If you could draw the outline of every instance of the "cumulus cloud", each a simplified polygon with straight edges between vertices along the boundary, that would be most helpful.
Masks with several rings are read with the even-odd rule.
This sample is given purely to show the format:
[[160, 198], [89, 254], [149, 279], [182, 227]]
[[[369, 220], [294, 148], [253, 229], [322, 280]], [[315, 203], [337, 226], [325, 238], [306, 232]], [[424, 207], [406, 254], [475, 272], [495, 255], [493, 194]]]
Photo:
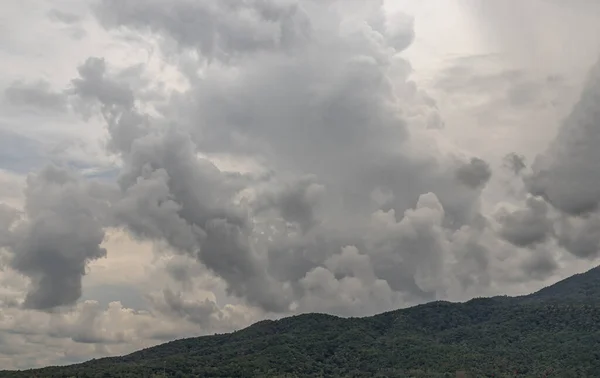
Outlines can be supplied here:
[[522, 270], [535, 279], [542, 280], [550, 276], [560, 267], [551, 250], [544, 248], [539, 248], [534, 250], [531, 254], [526, 257], [522, 264]]
[[319, 222], [318, 216], [315, 214], [317, 206], [324, 193], [325, 189], [322, 185], [316, 183], [314, 177], [302, 177], [289, 182], [285, 182], [281, 184], [281, 188], [273, 187], [278, 184], [274, 182], [267, 182], [268, 188], [257, 195], [254, 212], [257, 215], [267, 211], [273, 210], [286, 221], [298, 225], [304, 233]]
[[60, 111], [64, 111], [66, 108], [66, 96], [62, 93], [53, 91], [49, 83], [45, 81], [29, 82], [17, 82], [19, 81], [13, 83], [3, 91], [5, 98], [11, 105], [31, 107], [43, 110]]
[[196, 257], [227, 281], [233, 294], [246, 297], [251, 301], [267, 308], [281, 310], [283, 305], [279, 296], [273, 294], [274, 287], [269, 284], [267, 276], [262, 273], [263, 267], [248, 240], [251, 229], [243, 209], [232, 206], [231, 199], [237, 188], [210, 162], [197, 157], [195, 145], [188, 135], [172, 128], [161, 130], [144, 125], [145, 116], [138, 111], [133, 102], [133, 95], [129, 87], [120, 84], [105, 75], [106, 69], [104, 60], [90, 57], [79, 70], [81, 77], [73, 81], [73, 91], [82, 101], [93, 101], [100, 105], [108, 124], [113, 150], [120, 154], [125, 164], [119, 181], [124, 194], [115, 207], [116, 218], [138, 236], [158, 240], [166, 240], [176, 249]]
[[581, 217], [563, 217], [558, 224], [558, 232], [557, 237], [558, 243], [576, 256], [582, 258], [591, 259], [597, 256], [600, 250], [600, 220], [598, 214]]
[[596, 209], [600, 200], [600, 190], [598, 185], [599, 169], [596, 163], [600, 158], [600, 153], [595, 147], [600, 136], [597, 130], [600, 120], [600, 113], [597, 108], [600, 100], [600, 63], [597, 63], [591, 70], [580, 98], [569, 115], [564, 120], [556, 138], [547, 151], [536, 158], [532, 165], [533, 172], [527, 179], [529, 190], [534, 194], [542, 196], [557, 209], [571, 215], [578, 215], [588, 213]]
[[[377, 286], [385, 282], [391, 290], [425, 298], [434, 298], [442, 284], [433, 281], [442, 268], [446, 226], [457, 228], [470, 222], [477, 212], [479, 193], [460, 188], [482, 188], [492, 175], [486, 161], [476, 158], [462, 165], [432, 149], [418, 152], [408, 142], [412, 136], [419, 143], [435, 142], [434, 132], [412, 115], [403, 119], [401, 97], [425, 110], [436, 106], [415, 96], [406, 63], [396, 55], [413, 39], [410, 21], [391, 28], [379, 3], [357, 1], [342, 11], [341, 4], [248, 2], [238, 6], [222, 2], [175, 2], [173, 18], [165, 18], [154, 3], [102, 1], [96, 11], [106, 26], [123, 26], [167, 36], [183, 48], [196, 50], [202, 58], [222, 60], [220, 64], [205, 66], [203, 78], [189, 77], [191, 87], [184, 94], [172, 96], [167, 105], [158, 108], [159, 117], [147, 114], [131, 86], [101, 58], [89, 58], [79, 69], [79, 77], [73, 80], [70, 93], [78, 108], [87, 112], [99, 111], [108, 124], [110, 150], [124, 161], [119, 180], [121, 195], [113, 206], [114, 220], [139, 237], [169, 243], [174, 249], [197, 259], [227, 282], [228, 291], [268, 311], [286, 312], [305, 295], [306, 276], [324, 268], [347, 245], [359, 245], [372, 260]], [[274, 173], [267, 186], [255, 177], [234, 178], [201, 156], [201, 152], [228, 154], [234, 158], [251, 156]], [[373, 217], [389, 217], [400, 231], [414, 236], [387, 235], [389, 242], [371, 238]], [[178, 19], [186, 14], [210, 14], [215, 19], [205, 30], [196, 30]], [[372, 198], [373, 190], [388, 190], [388, 210], [380, 215]], [[418, 226], [421, 213], [434, 212], [435, 234], [428, 226]], [[297, 225], [302, 235], [282, 225], [280, 221]], [[422, 192], [436, 192], [419, 199], [416, 210], [410, 210]], [[391, 245], [378, 256], [378, 243]], [[354, 19], [366, 12], [366, 24]], [[253, 192], [250, 202], [238, 201]], [[231, 25], [245, 25], [242, 33]], [[405, 214], [403, 219], [395, 220], [395, 213]], [[169, 295], [172, 305], [177, 296]]]
[[169, 12], [164, 12], [164, 3], [157, 1], [144, 2], [136, 0], [117, 1], [102, 0], [97, 7], [97, 14], [102, 23], [108, 27], [129, 26], [144, 30], [149, 30], [170, 38], [185, 47], [197, 48], [207, 59], [227, 59], [253, 52], [285, 49], [302, 41], [305, 34], [309, 33], [307, 19], [296, 1], [259, 1], [237, 2], [199, 1], [201, 2], [181, 1], [174, 1]]
[[[541, 199], [528, 198], [526, 208], [501, 216], [503, 220], [503, 236], [516, 245], [531, 245], [542, 241], [551, 234], [559, 245], [578, 257], [585, 258], [593, 258], [597, 256], [600, 242], [597, 212], [600, 199], [600, 193], [597, 189], [597, 177], [599, 173], [596, 162], [600, 159], [595, 147], [599, 134], [597, 130], [600, 120], [600, 116], [597, 109], [600, 102], [600, 63], [596, 63], [589, 72], [580, 97], [562, 123], [555, 138], [547, 149], [536, 157], [531, 166], [531, 171], [523, 176], [523, 181], [528, 191]], [[521, 158], [510, 156], [507, 161], [511, 162], [516, 173], [520, 172], [526, 167]], [[549, 216], [549, 205], [559, 213], [552, 220]]]
[[[131, 0], [126, 2], [101, 1], [95, 12], [106, 27], [126, 27], [133, 31], [165, 37], [185, 51], [195, 51], [197, 68], [184, 70], [189, 86], [182, 94], [174, 93], [150, 115], [133, 88], [101, 58], [91, 58], [79, 67], [79, 77], [73, 80], [70, 93], [80, 109], [102, 113], [110, 133], [109, 148], [124, 160], [119, 180], [122, 196], [114, 205], [115, 220], [140, 238], [166, 242], [176, 250], [197, 259], [227, 283], [227, 291], [269, 312], [285, 312], [305, 306], [315, 309], [310, 288], [331, 273], [336, 283], [341, 273], [331, 266], [343, 249], [352, 245], [366, 257], [373, 273], [364, 285], [376, 285], [382, 299], [380, 309], [393, 308], [407, 298], [416, 301], [446, 296], [443, 268], [451, 242], [448, 235], [469, 225], [477, 218], [481, 190], [492, 176], [488, 163], [476, 157], [462, 164], [457, 148], [436, 149], [438, 131], [428, 121], [437, 111], [436, 104], [409, 81], [410, 65], [397, 55], [413, 41], [412, 21], [401, 14], [389, 19], [379, 2], [356, 1], [343, 8], [341, 2], [250, 2], [238, 5], [213, 1], [173, 3], [173, 14], [167, 18], [157, 4]], [[271, 174], [267, 177], [228, 175], [200, 154], [213, 154], [239, 159], [250, 157]], [[210, 24], [187, 23], [182, 16], [213, 17]], [[351, 287], [367, 277], [349, 277], [339, 288]], [[188, 54], [169, 49], [168, 45], [161, 45], [164, 54]], [[176, 304], [177, 295], [170, 293], [167, 303]], [[372, 195], [386, 192], [383, 202]], [[338, 311], [354, 311], [343, 305]]]
[[503, 238], [515, 245], [520, 247], [531, 246], [544, 241], [548, 237], [553, 234], [553, 223], [549, 216], [549, 211], [548, 206], [543, 199], [531, 196], [526, 199], [526, 207], [523, 209], [517, 209], [512, 211], [505, 209], [501, 209], [496, 216], [501, 225], [500, 234]]
[[343, 313], [347, 315], [376, 313], [384, 309], [392, 307], [399, 302], [399, 294], [394, 292], [385, 280], [379, 279], [375, 275], [368, 255], [361, 255], [356, 247], [351, 246], [342, 248], [342, 252], [325, 261], [325, 266], [319, 266], [309, 272], [299, 281], [305, 293], [297, 307], [305, 311], [326, 311], [336, 313]]
[[81, 295], [81, 282], [88, 262], [105, 256], [106, 250], [100, 247], [104, 237], [103, 227], [106, 223], [109, 190], [105, 190], [101, 184], [83, 181], [66, 170], [49, 165], [39, 173], [28, 178], [26, 191], [25, 220], [16, 225], [8, 238], [8, 247], [12, 253], [11, 266], [31, 279], [31, 286], [25, 299], [24, 306], [39, 309], [48, 309], [58, 306], [73, 304]]
[[457, 179], [463, 184], [468, 187], [473, 188], [480, 188], [486, 184], [489, 180], [491, 176], [491, 171], [488, 163], [483, 160], [479, 158], [472, 158], [468, 163], [461, 166], [457, 169], [456, 174]]
[[104, 307], [95, 301], [84, 301], [69, 309], [50, 313], [4, 307], [3, 316], [0, 320], [0, 358], [3, 368], [27, 368], [55, 364], [68, 364], [109, 355], [122, 355], [185, 335], [194, 336], [209, 334], [215, 331], [223, 332], [235, 330], [248, 325], [255, 320], [252, 310], [246, 310], [230, 306], [217, 310], [221, 312], [211, 318], [210, 328], [173, 313], [163, 314], [156, 308], [151, 311], [140, 311], [125, 307], [119, 302], [112, 302]]
[[[26, 295], [7, 290], [4, 306], [32, 317], [13, 326], [22, 333], [29, 324], [41, 323], [34, 332], [65, 341], [71, 351], [84, 344], [86, 356], [122, 352], [125, 345], [144, 346], [177, 336], [235, 329], [259, 319], [309, 311], [324, 311], [341, 315], [365, 315], [436, 299], [462, 300], [475, 296], [504, 293], [506, 287], [524, 291], [532, 280], [545, 281], [557, 271], [563, 249], [578, 257], [595, 258], [600, 241], [594, 187], [595, 75], [553, 146], [527, 168], [524, 155], [510, 154], [502, 163], [519, 179], [523, 177], [530, 196], [510, 198], [494, 213], [487, 193], [497, 178], [487, 157], [468, 152], [449, 142], [442, 105], [415, 83], [406, 50], [415, 40], [413, 17], [385, 12], [382, 0], [328, 0], [172, 1], [168, 10], [159, 0], [101, 0], [94, 3], [93, 14], [105, 29], [133, 44], [145, 41], [155, 57], [124, 64], [114, 57], [90, 57], [71, 67], [76, 73], [63, 92], [55, 92], [47, 86], [16, 84], [4, 93], [12, 104], [72, 110], [90, 124], [101, 122], [106, 132], [106, 154], [118, 162], [118, 173], [101, 183], [51, 165], [28, 179], [23, 212], [0, 206], [0, 246], [5, 248], [9, 269], [25, 277]], [[144, 310], [80, 299], [87, 268], [113, 252], [104, 244], [109, 226], [154, 246], [155, 271], [136, 267], [136, 276], [155, 274], [143, 295], [147, 302]], [[469, 85], [478, 99], [498, 88], [498, 102], [519, 110], [546, 102], [535, 95], [543, 85], [520, 70], [504, 69], [496, 77], [474, 76], [467, 71], [448, 71], [436, 86], [451, 94]], [[48, 15], [55, 21], [70, 24], [84, 23], [80, 17], [56, 10]], [[167, 70], [174, 77], [169, 88], [158, 77]], [[232, 172], [231, 167], [250, 161], [245, 172]], [[198, 281], [207, 274], [216, 284]], [[161, 60], [159, 71], [149, 61]], [[485, 112], [476, 109], [478, 123]]]
[[245, 306], [231, 304], [219, 307], [215, 301], [215, 298], [210, 298], [198, 299], [199, 293], [192, 293], [176, 292], [168, 288], [159, 293], [153, 293], [149, 295], [153, 310], [160, 314], [177, 321], [182, 319], [200, 327], [203, 331], [224, 332], [239, 329], [239, 327], [249, 324], [256, 319], [259, 314], [256, 310], [250, 309]]

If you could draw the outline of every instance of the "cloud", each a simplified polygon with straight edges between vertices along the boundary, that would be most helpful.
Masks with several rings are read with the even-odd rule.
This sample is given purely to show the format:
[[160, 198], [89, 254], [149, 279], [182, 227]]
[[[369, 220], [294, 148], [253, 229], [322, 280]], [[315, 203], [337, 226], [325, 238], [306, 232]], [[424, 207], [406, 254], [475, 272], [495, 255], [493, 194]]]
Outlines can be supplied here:
[[500, 234], [503, 238], [515, 245], [521, 247], [531, 246], [544, 241], [553, 234], [553, 221], [550, 219], [548, 206], [544, 200], [540, 198], [529, 196], [526, 201], [526, 209], [517, 209], [513, 211], [502, 209], [495, 215], [501, 225]]
[[491, 176], [491, 171], [488, 163], [479, 158], [472, 158], [468, 163], [463, 165], [458, 168], [456, 172], [456, 176], [459, 181], [466, 186], [474, 189], [483, 187], [489, 180]]
[[59, 22], [70, 25], [79, 23], [82, 19], [82, 16], [77, 14], [68, 12], [58, 9], [51, 9], [48, 13], [48, 17], [53, 20]]
[[3, 308], [4, 315], [0, 321], [0, 358], [3, 368], [29, 368], [33, 366], [45, 366], [53, 364], [64, 364], [79, 363], [92, 358], [121, 355], [152, 346], [158, 343], [172, 340], [182, 335], [195, 336], [211, 334], [216, 330], [220, 332], [237, 330], [253, 321], [253, 312], [231, 306], [223, 308], [219, 316], [214, 316], [211, 320], [210, 328], [202, 326], [172, 314], [168, 316], [156, 311], [138, 311], [124, 306], [119, 302], [112, 302], [104, 306], [95, 301], [84, 301], [69, 309], [52, 313], [10, 308]]
[[[20, 353], [19, 366], [78, 361], [94, 356], [123, 353], [177, 337], [233, 330], [260, 319], [310, 311], [357, 317], [436, 299], [465, 300], [475, 296], [524, 293], [576, 269], [578, 258], [595, 262], [600, 239], [593, 189], [579, 189], [593, 182], [594, 168], [580, 169], [595, 158], [591, 147], [578, 152], [573, 146], [593, 146], [593, 90], [588, 89], [569, 130], [548, 151], [533, 159], [552, 134], [554, 118], [568, 106], [575, 79], [563, 70], [504, 64], [499, 53], [445, 60], [430, 78], [407, 60], [428, 44], [419, 33], [427, 23], [404, 13], [387, 13], [381, 0], [327, 0], [171, 1], [167, 10], [160, 0], [99, 0], [91, 6], [98, 25], [79, 8], [40, 9], [45, 28], [82, 27], [86, 33], [76, 53], [49, 67], [54, 82], [9, 79], [4, 101], [11, 119], [3, 129], [18, 125], [24, 134], [0, 159], [28, 172], [50, 160], [70, 169], [48, 166], [27, 180], [24, 199], [15, 194], [24, 185], [0, 186], [0, 191], [17, 209], [1, 206], [0, 261], [7, 264], [0, 273], [0, 305], [13, 316], [0, 318], [0, 342], [11, 343], [1, 353]], [[22, 118], [23, 107], [38, 109], [35, 117]], [[507, 178], [495, 170], [502, 165], [513, 173]], [[507, 196], [505, 179], [518, 188]], [[45, 353], [33, 339], [50, 348]]]
[[597, 214], [593, 214], [585, 217], [566, 217], [562, 218], [558, 225], [558, 232], [557, 239], [559, 244], [578, 257], [586, 259], [591, 259], [597, 256], [600, 250], [600, 220]]
[[0, 195], [4, 204], [10, 206], [17, 207], [21, 208], [23, 193], [23, 189], [25, 185], [25, 179], [23, 176], [10, 172], [0, 169]]
[[39, 173], [28, 178], [25, 196], [25, 220], [17, 224], [11, 233], [8, 246], [12, 254], [11, 266], [31, 279], [31, 285], [23, 305], [28, 308], [49, 309], [58, 306], [73, 304], [81, 295], [81, 280], [88, 262], [105, 256], [106, 250], [100, 247], [104, 237], [103, 225], [106, 224], [106, 206], [105, 189], [92, 182], [84, 182], [69, 172], [49, 165]]
[[503, 162], [505, 167], [507, 168], [516, 175], [518, 175], [527, 167], [524, 156], [513, 152], [506, 155]]
[[556, 136], [547, 148], [535, 157], [529, 169], [525, 165], [523, 156], [514, 153], [506, 156], [504, 162], [507, 167], [520, 177], [528, 194], [524, 205], [513, 210], [501, 209], [495, 216], [500, 225], [499, 235], [516, 246], [533, 248], [536, 252], [528, 264], [530, 268], [536, 266], [542, 270], [542, 274], [550, 274], [556, 267], [556, 262], [542, 251], [548, 247], [550, 243], [555, 243], [578, 258], [593, 259], [598, 255], [600, 244], [598, 217], [598, 204], [600, 200], [600, 194], [597, 190], [597, 169], [594, 162], [600, 158], [595, 151], [595, 142], [598, 138], [597, 126], [600, 122], [600, 118], [596, 109], [600, 95], [600, 64], [596, 63], [589, 72], [580, 97], [568, 115], [563, 119]]
[[165, 316], [174, 320], [178, 320], [182, 319], [200, 327], [204, 330], [216, 332], [224, 332], [239, 329], [240, 326], [250, 324], [258, 315], [257, 311], [246, 308], [248, 307], [237, 305], [226, 305], [220, 308], [213, 298], [198, 299], [199, 293], [194, 293], [192, 299], [189, 293], [175, 292], [170, 289], [165, 289], [160, 293], [153, 293], [149, 296], [153, 309]]
[[399, 302], [399, 295], [392, 290], [386, 281], [376, 277], [368, 255], [361, 255], [355, 247], [344, 247], [342, 252], [332, 257], [325, 262], [325, 267], [317, 267], [310, 271], [299, 281], [306, 293], [299, 302], [298, 307], [304, 311], [324, 311], [349, 315], [356, 314], [373, 314], [390, 307]]
[[232, 206], [229, 197], [236, 192], [227, 179], [213, 164], [196, 156], [195, 146], [186, 134], [176, 130], [157, 131], [143, 125], [145, 117], [134, 107], [133, 96], [129, 88], [105, 76], [105, 65], [102, 59], [90, 58], [79, 70], [81, 78], [73, 81], [74, 93], [85, 101], [94, 100], [101, 105], [102, 111], [109, 124], [112, 149], [121, 155], [125, 164], [119, 181], [125, 196], [115, 205], [116, 218], [138, 236], [159, 240], [165, 239], [176, 249], [196, 257], [226, 280], [234, 294], [242, 296], [269, 309], [283, 309], [283, 305], [273, 291], [251, 246], [247, 241], [249, 235], [248, 222], [241, 210]]
[[268, 189], [257, 195], [257, 200], [254, 206], [254, 213], [258, 215], [263, 212], [274, 209], [285, 221], [298, 225], [303, 232], [307, 232], [310, 228], [314, 226], [319, 222], [318, 217], [315, 212], [317, 206], [324, 193], [325, 189], [323, 186], [315, 182], [315, 178], [310, 176], [300, 178], [293, 181], [283, 183], [281, 188], [274, 189], [276, 182], [267, 182]]
[[206, 59], [227, 59], [253, 52], [285, 49], [303, 40], [305, 34], [309, 33], [308, 21], [295, 1], [276, 2], [272, 1], [227, 2], [207, 1], [194, 2], [186, 1], [177, 1], [173, 3], [169, 13], [164, 12], [164, 4], [160, 1], [143, 2], [136, 0], [117, 1], [102, 0], [97, 7], [97, 15], [104, 25], [110, 27], [127, 26], [142, 30], [148, 30], [168, 37], [185, 47], [197, 48]]
[[20, 214], [18, 210], [5, 204], [0, 203], [0, 248], [7, 246], [10, 242], [11, 234], [11, 229], [13, 225], [17, 220], [19, 218]]
[[555, 140], [547, 150], [536, 158], [532, 165], [533, 172], [526, 180], [529, 190], [534, 194], [542, 196], [550, 203], [558, 209], [570, 215], [579, 215], [595, 210], [600, 200], [600, 191], [597, 180], [598, 174], [598, 169], [595, 163], [600, 157], [595, 146], [600, 135], [597, 131], [597, 126], [600, 122], [600, 113], [597, 111], [600, 93], [600, 63], [597, 63], [590, 71], [580, 99], [563, 122]]
[[[505, 58], [517, 60], [524, 66], [555, 69], [568, 67], [571, 75], [577, 75], [575, 68], [581, 69], [595, 59], [595, 55], [599, 54], [597, 33], [598, 28], [593, 12], [598, 11], [598, 4], [587, 0], [578, 0], [568, 3], [552, 0], [534, 0], [524, 4], [500, 2], [490, 2], [479, 0], [464, 0], [456, 2], [470, 18], [480, 35], [480, 39], [485, 45], [486, 49], [496, 52], [500, 51]], [[554, 42], [569, 46], [566, 51], [552, 48]], [[571, 28], [576, 24], [579, 28]]]
[[532, 254], [527, 256], [522, 265], [522, 269], [534, 279], [541, 280], [548, 278], [559, 268], [559, 265], [552, 253], [546, 249], [543, 248], [532, 251]]
[[55, 111], [64, 111], [66, 108], [66, 97], [61, 93], [53, 91], [49, 83], [44, 81], [38, 81], [30, 83], [22, 82], [14, 82], [4, 90], [5, 99], [11, 104], [17, 106], [21, 106], [32, 107], [37, 109]]
[[[595, 258], [600, 248], [600, 240], [598, 230], [597, 212], [600, 199], [600, 192], [596, 189], [598, 184], [596, 178], [599, 173], [595, 163], [599, 158], [594, 145], [600, 134], [596, 130], [600, 122], [600, 116], [597, 110], [600, 94], [600, 63], [596, 63], [589, 72], [579, 100], [575, 103], [571, 112], [565, 117], [555, 138], [547, 149], [537, 156], [533, 162], [529, 173], [522, 177], [528, 191], [542, 198], [561, 214], [554, 222], [555, 236], [557, 243], [579, 258]], [[528, 227], [539, 227], [540, 223], [532, 220]], [[538, 234], [541, 238], [544, 231], [540, 228]], [[548, 221], [544, 221], [544, 228], [548, 228]], [[541, 211], [543, 204], [540, 203], [538, 207]]]
[[[476, 157], [466, 164], [460, 163], [458, 149], [436, 150], [437, 132], [426, 119], [436, 111], [435, 103], [418, 93], [408, 78], [410, 67], [396, 54], [412, 42], [412, 24], [408, 19], [392, 28], [380, 4], [358, 0], [342, 10], [341, 3], [291, 2], [284, 3], [250, 2], [240, 5], [211, 1], [174, 3], [172, 16], [167, 17], [152, 3], [103, 1], [95, 11], [106, 27], [122, 26], [140, 32], [150, 31], [198, 54], [203, 77], [186, 70], [189, 88], [154, 109], [159, 113], [151, 116], [135, 88], [101, 58], [89, 58], [79, 69], [79, 77], [73, 80], [70, 94], [80, 110], [99, 111], [107, 122], [110, 149], [124, 161], [119, 181], [122, 194], [114, 206], [115, 220], [138, 237], [167, 242], [175, 250], [197, 259], [227, 283], [227, 292], [269, 312], [283, 313], [307, 305], [306, 279], [327, 266], [346, 246], [354, 246], [370, 257], [375, 283], [389, 287], [393, 298], [429, 299], [447, 295], [437, 277], [441, 275], [448, 235], [477, 218], [480, 192], [463, 188], [482, 188], [492, 175], [488, 163]], [[266, 180], [257, 176], [234, 177], [222, 171], [200, 154], [222, 154], [238, 160], [249, 156], [273, 174]], [[185, 22], [185, 14], [212, 15], [211, 24], [202, 26]], [[390, 217], [390, 234], [383, 235], [371, 224], [379, 217]], [[377, 190], [387, 192], [384, 213], [371, 195]], [[415, 108], [402, 117], [403, 100]], [[203, 59], [220, 61], [203, 67]], [[390, 308], [398, 300], [384, 300]], [[177, 294], [167, 296], [175, 305]], [[164, 54], [174, 54], [163, 45]]]

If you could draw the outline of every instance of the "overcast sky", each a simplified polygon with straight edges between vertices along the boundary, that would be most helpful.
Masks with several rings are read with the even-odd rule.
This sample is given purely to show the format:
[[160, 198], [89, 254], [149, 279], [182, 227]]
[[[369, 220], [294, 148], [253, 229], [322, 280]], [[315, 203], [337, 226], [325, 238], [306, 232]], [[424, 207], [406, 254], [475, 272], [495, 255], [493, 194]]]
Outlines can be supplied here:
[[4, 0], [0, 6], [0, 368], [25, 368], [78, 362], [100, 356], [117, 355], [177, 338], [232, 331], [262, 319], [314, 311], [344, 316], [364, 316], [434, 300], [462, 301], [479, 296], [526, 294], [598, 264], [600, 233], [600, 71], [600, 3], [590, 0], [388, 0]]

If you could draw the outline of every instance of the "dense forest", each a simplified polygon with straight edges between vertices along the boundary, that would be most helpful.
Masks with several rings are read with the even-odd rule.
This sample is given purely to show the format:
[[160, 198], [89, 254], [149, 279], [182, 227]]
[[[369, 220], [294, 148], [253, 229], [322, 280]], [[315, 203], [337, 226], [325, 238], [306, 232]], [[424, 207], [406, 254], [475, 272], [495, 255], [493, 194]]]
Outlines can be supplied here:
[[342, 318], [321, 314], [305, 314], [274, 321], [263, 321], [235, 333], [178, 340], [121, 357], [99, 359], [76, 365], [16, 372], [8, 371], [0, 372], [0, 377], [162, 377], [249, 377], [454, 377], [457, 371], [466, 371], [469, 377], [599, 377], [600, 367], [600, 269], [596, 268], [586, 273], [574, 276], [528, 296], [480, 298], [463, 303], [435, 302], [365, 318]]

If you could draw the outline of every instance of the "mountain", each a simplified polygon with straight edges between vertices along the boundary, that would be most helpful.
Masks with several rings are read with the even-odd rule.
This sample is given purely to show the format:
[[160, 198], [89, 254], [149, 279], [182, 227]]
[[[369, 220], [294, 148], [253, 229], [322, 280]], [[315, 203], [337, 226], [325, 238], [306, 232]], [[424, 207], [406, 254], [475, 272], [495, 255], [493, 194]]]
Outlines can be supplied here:
[[141, 377], [162, 376], [163, 372], [169, 377], [453, 377], [462, 369], [473, 377], [513, 377], [516, 373], [523, 377], [599, 377], [600, 368], [600, 268], [595, 268], [585, 273], [573, 276], [530, 295], [514, 297], [477, 298], [464, 303], [435, 302], [364, 318], [342, 318], [321, 314], [304, 314], [275, 321], [265, 320], [235, 333], [178, 340], [136, 352], [123, 357], [105, 358], [66, 367], [50, 367], [38, 370], [0, 372], [0, 377]]
[[571, 301], [581, 301], [588, 302], [593, 300], [600, 301], [600, 267], [596, 267], [584, 273], [576, 274], [557, 283], [551, 286], [544, 288], [537, 292], [526, 296], [527, 299], [546, 300], [556, 300], [560, 301], [567, 298]]

